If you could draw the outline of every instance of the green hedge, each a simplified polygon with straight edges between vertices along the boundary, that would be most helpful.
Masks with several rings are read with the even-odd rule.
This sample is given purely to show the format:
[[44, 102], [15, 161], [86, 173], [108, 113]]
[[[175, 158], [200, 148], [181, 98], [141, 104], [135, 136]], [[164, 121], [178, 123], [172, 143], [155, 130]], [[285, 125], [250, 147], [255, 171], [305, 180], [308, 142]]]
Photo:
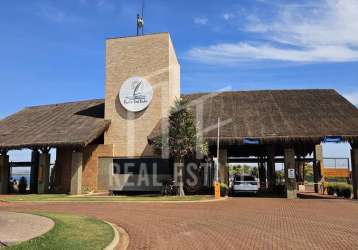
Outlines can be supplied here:
[[327, 192], [330, 195], [337, 194], [338, 197], [351, 198], [352, 190], [352, 186], [348, 184], [344, 183], [328, 183]]

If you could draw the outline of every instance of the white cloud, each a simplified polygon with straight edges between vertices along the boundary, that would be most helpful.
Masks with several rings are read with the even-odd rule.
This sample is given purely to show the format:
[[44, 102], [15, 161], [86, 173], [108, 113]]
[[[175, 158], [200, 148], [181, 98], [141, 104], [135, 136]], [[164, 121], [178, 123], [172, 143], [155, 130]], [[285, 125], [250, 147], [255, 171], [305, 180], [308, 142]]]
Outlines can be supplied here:
[[67, 14], [63, 11], [52, 6], [41, 6], [39, 15], [40, 14], [50, 20], [56, 22], [62, 22], [66, 20]]
[[306, 46], [332, 45], [349, 46], [358, 46], [358, 23], [356, 22], [358, 14], [358, 0], [321, 0], [319, 5], [283, 5], [277, 8], [277, 16], [271, 22], [263, 21], [257, 16], [250, 16], [246, 27], [248, 31], [259, 32], [263, 33], [270, 38], [277, 41], [295, 45]]
[[233, 18], [235, 17], [235, 15], [231, 13], [225, 13], [224, 12], [223, 17], [226, 21], [228, 21]]
[[86, 6], [93, 6], [100, 10], [114, 10], [115, 8], [115, 6], [112, 1], [108, 0], [79, 0], [79, 3]]
[[44, 4], [38, 6], [37, 15], [38, 15], [47, 19], [53, 22], [59, 23], [70, 22], [77, 22], [83, 20], [79, 17], [66, 12], [63, 10], [51, 4]]
[[204, 17], [198, 17], [194, 18], [194, 23], [200, 25], [206, 25], [208, 23], [208, 19]]
[[355, 91], [348, 93], [342, 95], [353, 104], [357, 106], [358, 106], [358, 91]]
[[206, 63], [218, 62], [223, 64], [251, 60], [267, 60], [297, 62], [306, 62], [310, 63], [319, 62], [341, 62], [358, 61], [358, 0], [321, 0], [312, 5], [303, 4], [299, 5], [272, 5], [275, 14], [268, 20], [258, 14], [246, 13], [245, 23], [242, 29], [246, 32], [255, 33], [263, 42], [242, 41], [242, 42], [227, 44], [215, 44], [210, 46], [191, 49], [187, 54], [188, 58]]
[[242, 42], [243, 43], [229, 44], [231, 43], [213, 45], [208, 47], [196, 48], [191, 49], [188, 53], [187, 56], [192, 59], [210, 64], [213, 63], [229, 64], [239, 62], [255, 60], [263, 60], [286, 61], [302, 63], [311, 62], [335, 62], [358, 61], [358, 50], [354, 50], [350, 48], [341, 46], [321, 46], [299, 49], [291, 49], [276, 47], [268, 43], [253, 44]]

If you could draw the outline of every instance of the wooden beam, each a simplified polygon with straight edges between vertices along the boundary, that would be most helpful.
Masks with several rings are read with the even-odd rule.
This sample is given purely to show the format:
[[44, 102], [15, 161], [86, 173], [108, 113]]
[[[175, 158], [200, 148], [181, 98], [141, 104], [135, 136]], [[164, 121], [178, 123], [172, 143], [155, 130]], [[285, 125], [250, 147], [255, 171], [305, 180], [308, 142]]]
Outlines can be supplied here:
[[[228, 163], [257, 163], [258, 161], [259, 160], [255, 157], [256, 158], [240, 157], [228, 157]], [[309, 163], [314, 161], [314, 158], [299, 158], [301, 159], [296, 159], [297, 161], [302, 162]], [[285, 161], [285, 159], [281, 157], [274, 157], [275, 163], [284, 163]]]

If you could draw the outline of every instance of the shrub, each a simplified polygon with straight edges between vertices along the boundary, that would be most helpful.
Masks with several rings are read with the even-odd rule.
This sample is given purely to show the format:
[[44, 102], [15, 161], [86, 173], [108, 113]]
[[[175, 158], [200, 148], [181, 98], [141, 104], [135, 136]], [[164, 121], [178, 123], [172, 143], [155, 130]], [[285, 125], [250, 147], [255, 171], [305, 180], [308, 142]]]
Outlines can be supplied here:
[[351, 198], [352, 190], [350, 188], [346, 188], [342, 190], [343, 196], [343, 197], [348, 199]]
[[228, 185], [224, 183], [220, 183], [220, 188], [221, 196], [226, 196], [227, 195]]
[[329, 183], [327, 189], [327, 193], [331, 195], [335, 193], [336, 193], [338, 197], [350, 198], [351, 197], [352, 189], [351, 185], [344, 183]]
[[327, 194], [330, 195], [334, 195], [335, 191], [335, 188], [332, 186], [328, 186], [327, 189]]
[[283, 195], [281, 196], [285, 195], [285, 185], [283, 184], [278, 184], [274, 186], [274, 193], [278, 194], [279, 195]]
[[26, 193], [27, 185], [27, 181], [25, 177], [21, 177], [19, 181], [19, 186], [18, 184], [19, 192], [19, 193], [24, 194]]
[[342, 189], [337, 186], [336, 191], [337, 196], [339, 197], [343, 197], [343, 194]]
[[341, 184], [337, 184], [337, 195], [340, 197], [349, 198], [351, 197], [352, 189], [351, 185], [343, 183], [339, 183]]

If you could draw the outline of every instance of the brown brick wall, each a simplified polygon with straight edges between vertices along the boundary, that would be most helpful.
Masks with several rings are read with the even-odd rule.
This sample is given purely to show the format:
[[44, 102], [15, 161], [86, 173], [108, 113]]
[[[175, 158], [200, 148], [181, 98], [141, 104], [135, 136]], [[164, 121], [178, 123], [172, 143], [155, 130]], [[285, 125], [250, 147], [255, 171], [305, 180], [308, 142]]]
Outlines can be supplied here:
[[82, 182], [82, 191], [97, 191], [97, 185], [98, 165], [98, 157], [102, 157], [104, 156], [109, 157], [113, 155], [113, 146], [111, 145], [105, 145], [102, 144], [98, 145], [90, 145], [85, 148], [83, 152], [83, 159]]
[[[171, 106], [176, 96], [179, 97], [180, 78], [180, 68], [168, 33], [161, 33], [150, 35], [113, 39], [107, 40], [106, 47], [106, 78], [105, 119], [110, 120], [111, 124], [108, 130], [105, 134], [105, 144], [114, 144], [114, 155], [121, 157], [149, 156], [154, 154], [148, 145], [147, 139], [159, 125], [162, 118], [167, 117]], [[137, 76], [145, 78], [152, 85], [154, 93], [152, 101], [146, 110], [135, 113], [128, 113], [120, 104], [118, 98], [118, 91], [125, 80], [133, 76]]]

